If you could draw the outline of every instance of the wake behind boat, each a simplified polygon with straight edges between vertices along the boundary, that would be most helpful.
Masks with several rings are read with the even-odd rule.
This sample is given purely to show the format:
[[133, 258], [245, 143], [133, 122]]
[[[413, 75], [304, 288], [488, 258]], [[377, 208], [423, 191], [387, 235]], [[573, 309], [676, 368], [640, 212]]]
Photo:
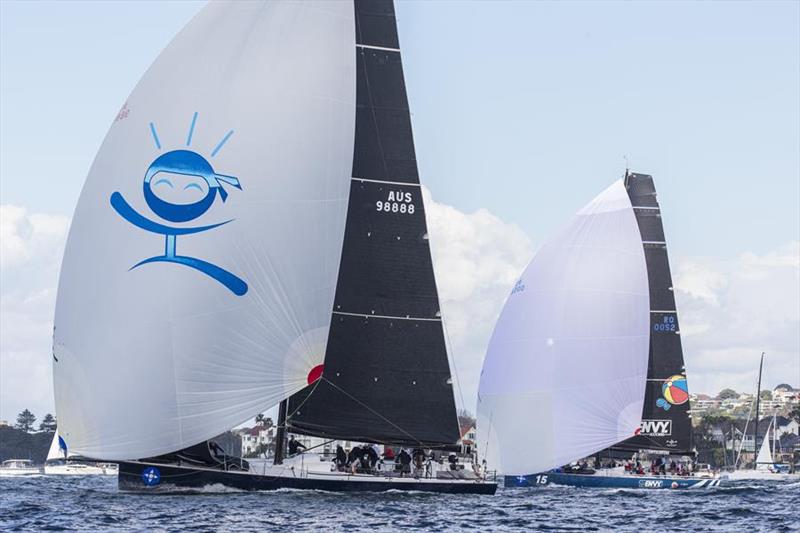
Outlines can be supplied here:
[[[416, 160], [393, 5], [390, 0], [259, 2], [209, 3], [172, 42], [140, 81], [113, 124], [90, 171], [73, 220], [61, 272], [54, 330], [54, 382], [60, 434], [74, 455], [120, 464], [119, 487], [131, 491], [151, 491], [163, 486], [188, 489], [211, 484], [248, 490], [299, 488], [345, 491], [420, 490], [451, 493], [494, 493], [497, 484], [481, 475], [463, 476], [441, 471], [429, 477], [384, 473], [322, 472], [282, 458], [287, 434], [442, 451], [455, 446], [460, 436]], [[210, 439], [280, 402], [277, 463], [257, 472], [245, 460], [216, 452]]]
[[[574, 486], [661, 489], [717, 487], [721, 481], [711, 473], [697, 474], [691, 465], [694, 455], [687, 383], [680, 340], [680, 334], [660, 210], [651, 176], [626, 172], [625, 178], [615, 183], [578, 213], [574, 219], [538, 252], [509, 297], [494, 332], [487, 353], [479, 391], [479, 428], [485, 432], [486, 454], [499, 462], [507, 487], [545, 486], [552, 483]], [[606, 464], [626, 459], [628, 468], [601, 468]], [[578, 466], [573, 462], [593, 456], [597, 468], [589, 468], [585, 461]], [[521, 450], [521, 443], [534, 442], [533, 449]]]

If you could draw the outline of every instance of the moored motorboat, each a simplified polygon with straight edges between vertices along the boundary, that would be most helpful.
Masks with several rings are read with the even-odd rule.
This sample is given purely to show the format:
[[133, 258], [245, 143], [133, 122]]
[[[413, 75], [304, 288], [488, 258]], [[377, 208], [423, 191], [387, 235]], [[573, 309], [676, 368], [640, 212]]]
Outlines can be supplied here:
[[3, 462], [0, 466], [0, 477], [17, 477], [41, 474], [43, 470], [39, 467], [34, 465], [32, 461], [24, 459], [10, 459]]

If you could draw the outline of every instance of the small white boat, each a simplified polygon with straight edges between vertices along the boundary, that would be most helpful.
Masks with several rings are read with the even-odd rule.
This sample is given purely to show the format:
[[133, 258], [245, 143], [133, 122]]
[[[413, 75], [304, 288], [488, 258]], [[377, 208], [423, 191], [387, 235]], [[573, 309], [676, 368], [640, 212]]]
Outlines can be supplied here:
[[41, 468], [33, 465], [32, 461], [23, 459], [11, 459], [3, 462], [0, 466], [0, 477], [15, 477], [42, 474]]
[[70, 455], [63, 440], [56, 431], [53, 437], [44, 466], [44, 474], [49, 475], [116, 475], [118, 470], [118, 466], [114, 464], [92, 463], [86, 463], [73, 460], [69, 460]]
[[796, 473], [787, 473], [776, 470], [742, 469], [722, 474], [722, 478], [734, 481], [754, 480], [763, 481], [800, 481], [800, 474]]
[[[737, 469], [722, 476], [732, 481], [745, 480], [778, 481], [800, 481], [800, 473], [789, 473], [789, 465], [781, 465], [774, 461], [772, 450], [770, 448], [770, 440], [766, 435], [761, 444], [755, 463], [755, 468], [751, 469]], [[774, 418], [773, 421], [767, 429], [767, 436], [775, 423]], [[773, 447], [777, 447], [777, 439], [773, 438]]]
[[49, 475], [116, 475], [117, 471], [116, 465], [94, 464], [83, 463], [71, 461], [61, 462], [46, 463], [44, 467], [44, 474]]

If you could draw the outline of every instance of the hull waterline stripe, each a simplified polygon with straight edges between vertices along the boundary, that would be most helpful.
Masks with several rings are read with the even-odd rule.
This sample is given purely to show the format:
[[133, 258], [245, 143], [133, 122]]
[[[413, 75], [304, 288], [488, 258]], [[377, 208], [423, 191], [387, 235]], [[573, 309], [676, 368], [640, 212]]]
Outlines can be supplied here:
[[666, 242], [664, 241], [642, 241], [643, 244], [662, 245], [666, 245]]
[[675, 313], [678, 311], [674, 310], [651, 310], [650, 313]]
[[428, 318], [414, 317], [404, 316], [406, 317], [398, 316], [393, 316], [379, 315], [359, 313], [353, 313], [337, 311], [333, 311], [333, 314], [358, 317], [371, 318], [391, 319], [402, 320], [434, 321], [441, 321], [441, 318]]
[[419, 183], [410, 183], [391, 181], [380, 180], [370, 179], [365, 178], [351, 177], [351, 180], [385, 184], [393, 185], [408, 186], [419, 187], [422, 185]]
[[648, 210], [660, 210], [660, 207], [646, 206], [631, 206], [635, 209]]
[[359, 48], [371, 49], [383, 51], [398, 52], [399, 54], [400, 50], [400, 49], [384, 47], [377, 46], [371, 45], [360, 44], [356, 44], [356, 47]]

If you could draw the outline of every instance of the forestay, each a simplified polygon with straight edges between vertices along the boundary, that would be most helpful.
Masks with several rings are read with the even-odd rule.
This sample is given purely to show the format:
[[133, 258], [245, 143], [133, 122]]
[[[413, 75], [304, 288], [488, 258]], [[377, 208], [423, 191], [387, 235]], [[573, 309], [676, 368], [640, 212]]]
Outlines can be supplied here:
[[479, 386], [478, 424], [480, 449], [493, 465], [509, 476], [541, 472], [589, 455], [634, 434], [640, 426], [648, 362], [649, 324], [648, 280], [641, 237], [628, 195], [620, 179], [580, 211], [565, 228], [542, 246], [510, 294], [491, 338]]
[[355, 26], [352, 2], [216, 2], [205, 7], [169, 45], [143, 77], [115, 119], [89, 173], [73, 219], [61, 272], [54, 331], [54, 374], [59, 430], [72, 453], [99, 459], [134, 459], [159, 455], [188, 447], [225, 431], [302, 388], [325, 353], [350, 192], [355, 116]]

